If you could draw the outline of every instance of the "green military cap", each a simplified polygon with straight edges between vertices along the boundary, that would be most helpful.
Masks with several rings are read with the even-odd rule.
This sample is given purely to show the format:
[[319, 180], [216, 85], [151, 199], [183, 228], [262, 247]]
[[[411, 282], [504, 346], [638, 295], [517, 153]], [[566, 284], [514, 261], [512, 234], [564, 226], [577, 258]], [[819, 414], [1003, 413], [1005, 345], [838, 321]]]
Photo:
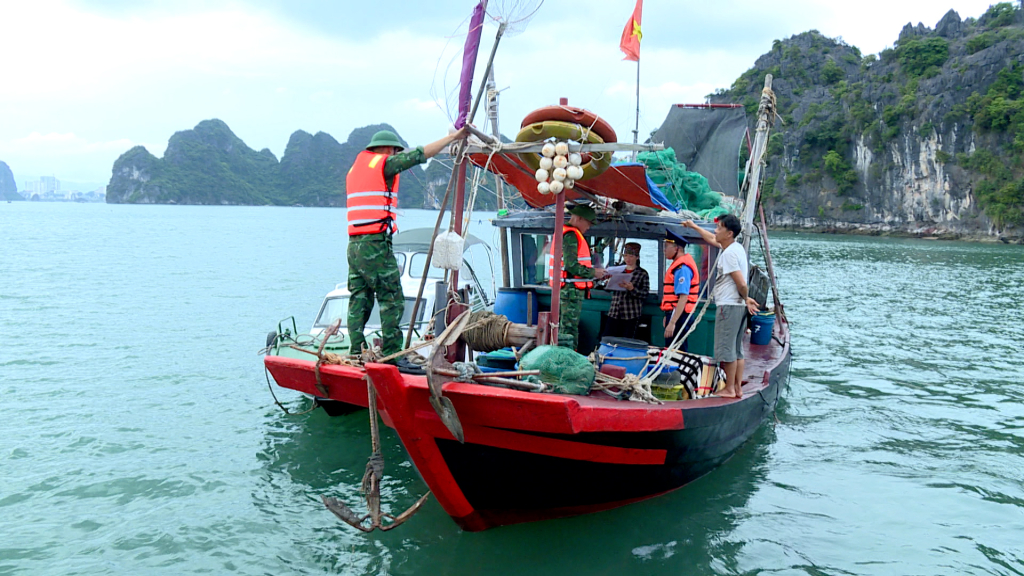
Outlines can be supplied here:
[[579, 216], [593, 224], [596, 220], [596, 213], [594, 209], [587, 205], [577, 205], [569, 210], [570, 214]]
[[382, 130], [375, 133], [366, 148], [368, 150], [372, 149], [376, 147], [387, 146], [395, 147], [400, 151], [405, 149], [404, 145], [402, 144], [397, 135], [390, 131], [386, 130]]

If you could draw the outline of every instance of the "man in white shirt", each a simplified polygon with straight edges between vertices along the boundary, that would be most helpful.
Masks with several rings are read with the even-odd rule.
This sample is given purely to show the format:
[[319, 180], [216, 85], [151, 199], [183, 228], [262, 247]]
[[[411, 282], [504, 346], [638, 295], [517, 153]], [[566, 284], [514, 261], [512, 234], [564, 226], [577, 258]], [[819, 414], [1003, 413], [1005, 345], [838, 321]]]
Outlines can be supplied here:
[[747, 256], [741, 244], [735, 241], [742, 229], [739, 219], [730, 213], [716, 219], [716, 228], [713, 234], [702, 229], [691, 221], [686, 221], [683, 225], [697, 230], [708, 244], [723, 249], [716, 261], [717, 274], [712, 294], [716, 307], [714, 356], [726, 374], [726, 385], [718, 395], [723, 397], [742, 398], [741, 384], [745, 365], [742, 346], [742, 339], [745, 332], [747, 312], [756, 313], [758, 309], [756, 301], [748, 296], [747, 276], [748, 270]]

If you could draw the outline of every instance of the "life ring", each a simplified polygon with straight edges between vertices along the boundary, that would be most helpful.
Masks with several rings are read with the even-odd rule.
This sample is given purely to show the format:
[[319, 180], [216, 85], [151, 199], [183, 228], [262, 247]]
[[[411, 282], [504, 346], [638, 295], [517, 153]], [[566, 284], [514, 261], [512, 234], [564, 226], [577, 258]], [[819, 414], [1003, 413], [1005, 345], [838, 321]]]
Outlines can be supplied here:
[[[603, 140], [595, 131], [589, 130], [577, 124], [566, 122], [549, 120], [531, 124], [525, 127], [517, 134], [516, 142], [538, 142], [553, 138], [560, 141], [572, 141], [591, 144], [603, 144]], [[579, 180], [585, 180], [596, 177], [605, 171], [611, 165], [613, 152], [589, 152], [590, 158], [588, 162], [581, 164], [585, 175]], [[535, 171], [540, 167], [540, 155], [536, 153], [519, 153], [519, 158], [528, 166]]]
[[616, 132], [610, 124], [589, 110], [567, 106], [547, 106], [535, 110], [527, 115], [521, 123], [521, 129], [531, 124], [548, 120], [553, 120], [578, 124], [593, 131], [606, 143], [617, 142]]

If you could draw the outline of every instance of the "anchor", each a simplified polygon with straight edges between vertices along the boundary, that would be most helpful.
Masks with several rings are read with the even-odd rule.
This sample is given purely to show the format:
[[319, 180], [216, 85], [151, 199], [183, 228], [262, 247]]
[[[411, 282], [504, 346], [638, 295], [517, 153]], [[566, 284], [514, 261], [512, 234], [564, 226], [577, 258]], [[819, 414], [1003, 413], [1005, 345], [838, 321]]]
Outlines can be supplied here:
[[[381, 512], [380, 484], [383, 477], [384, 461], [380, 447], [376, 394], [371, 378], [366, 375], [372, 444], [372, 453], [368, 461], [360, 490], [365, 494], [368, 514], [360, 516], [339, 500], [333, 497], [321, 496], [324, 505], [341, 520], [359, 530], [370, 533], [374, 530], [388, 531], [400, 526], [417, 512], [429, 498], [430, 491], [423, 495], [416, 503], [403, 513], [396, 516]], [[384, 519], [391, 520], [388, 524], [384, 524]], [[365, 523], [369, 520], [369, 526]]]
[[436, 344], [428, 358], [425, 369], [430, 396], [429, 401], [446, 427], [460, 443], [464, 443], [464, 435], [462, 426], [451, 400], [443, 396], [442, 385], [450, 379], [446, 373], [450, 373], [452, 366], [445, 360], [444, 353], [445, 349], [456, 342], [469, 323], [470, 317], [469, 311], [465, 310], [435, 339]]

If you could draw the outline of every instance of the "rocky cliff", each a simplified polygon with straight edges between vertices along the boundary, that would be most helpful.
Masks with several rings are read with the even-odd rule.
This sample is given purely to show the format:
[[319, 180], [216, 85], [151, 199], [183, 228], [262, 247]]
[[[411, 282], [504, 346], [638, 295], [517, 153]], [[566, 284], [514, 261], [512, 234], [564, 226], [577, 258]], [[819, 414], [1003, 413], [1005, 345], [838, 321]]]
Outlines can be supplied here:
[[[354, 130], [346, 142], [341, 143], [322, 131], [314, 135], [301, 131], [293, 132], [280, 162], [267, 148], [257, 153], [235, 135], [224, 122], [215, 119], [201, 122], [193, 129], [176, 133], [170, 139], [163, 159], [157, 158], [140, 146], [127, 151], [115, 162], [107, 192], [107, 203], [341, 206], [345, 206], [345, 179], [348, 168], [377, 130], [394, 130], [387, 124], [372, 125]], [[423, 207], [424, 169], [415, 167], [404, 174], [399, 199], [401, 207]]]
[[906, 25], [894, 46], [877, 55], [862, 55], [857, 48], [812, 31], [779, 41], [728, 89], [711, 96], [713, 102], [744, 102], [752, 119], [766, 73], [773, 73], [780, 119], [771, 138], [763, 197], [770, 226], [1013, 240], [1024, 239], [1024, 33], [1018, 9], [1005, 2], [991, 7], [981, 18], [962, 20], [955, 11], [948, 12], [934, 28]]
[[5, 162], [0, 161], [0, 200], [11, 201], [20, 201], [25, 199], [17, 192], [17, 186], [10, 168]]

